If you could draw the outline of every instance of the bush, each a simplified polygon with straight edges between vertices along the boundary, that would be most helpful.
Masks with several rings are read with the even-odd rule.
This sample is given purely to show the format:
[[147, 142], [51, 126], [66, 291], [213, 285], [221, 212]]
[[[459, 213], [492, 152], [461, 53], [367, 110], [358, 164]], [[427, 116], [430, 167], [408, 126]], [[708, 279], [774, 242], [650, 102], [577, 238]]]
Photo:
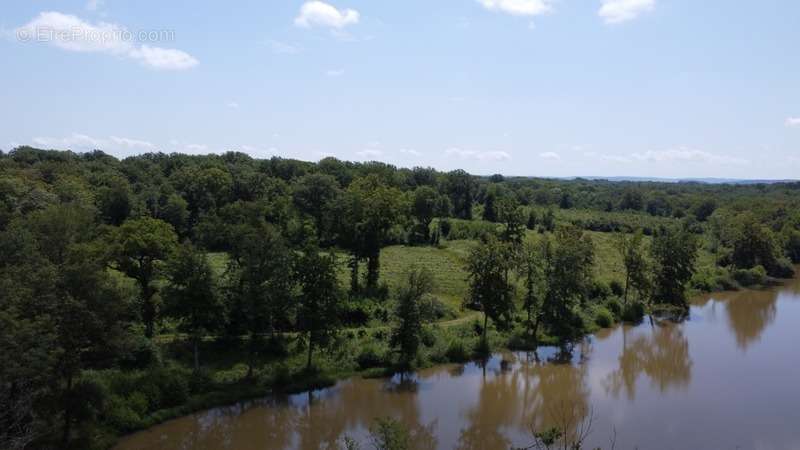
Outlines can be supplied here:
[[746, 287], [765, 284], [767, 279], [767, 271], [763, 266], [759, 265], [750, 269], [738, 269], [733, 272], [733, 278], [741, 285]]
[[360, 369], [363, 370], [371, 368], [381, 367], [385, 366], [383, 357], [375, 346], [371, 345], [368, 345], [364, 347], [356, 358], [356, 362]]
[[609, 285], [601, 281], [595, 280], [590, 288], [589, 297], [593, 300], [602, 300], [607, 298], [612, 295], [612, 290]]
[[776, 260], [772, 267], [770, 267], [769, 275], [778, 278], [782, 278], [786, 279], [794, 277], [795, 271], [791, 261], [787, 258], [784, 257]]
[[605, 302], [605, 306], [607, 310], [611, 312], [613, 316], [618, 318], [622, 316], [622, 305], [618, 298], [610, 298]]
[[595, 316], [595, 322], [599, 327], [603, 328], [607, 328], [611, 327], [614, 323], [614, 316], [607, 308], [601, 307], [597, 309]]
[[645, 310], [644, 305], [640, 302], [630, 302], [627, 306], [623, 308], [622, 319], [627, 322], [633, 323], [637, 323], [641, 321], [645, 314]]
[[423, 322], [435, 322], [447, 317], [454, 317], [455, 315], [451, 308], [437, 297], [431, 294], [424, 294], [420, 301], [420, 311]]
[[422, 344], [426, 347], [433, 347], [436, 343], [437, 339], [435, 334], [427, 327], [423, 327], [421, 334], [421, 340]]
[[464, 344], [461, 340], [452, 340], [448, 345], [447, 349], [445, 353], [446, 358], [451, 362], [461, 363], [469, 361], [470, 357], [469, 353], [466, 348]]

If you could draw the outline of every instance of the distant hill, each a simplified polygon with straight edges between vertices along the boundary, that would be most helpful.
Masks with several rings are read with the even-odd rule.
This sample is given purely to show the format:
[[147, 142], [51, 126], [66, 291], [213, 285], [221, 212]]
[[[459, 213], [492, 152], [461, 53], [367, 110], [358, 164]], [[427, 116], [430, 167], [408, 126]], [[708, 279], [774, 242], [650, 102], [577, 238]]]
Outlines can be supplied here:
[[591, 176], [582, 176], [580, 177], [559, 177], [559, 179], [572, 180], [576, 179], [597, 180], [603, 180], [615, 182], [649, 182], [672, 183], [691, 183], [714, 184], [729, 184], [744, 185], [767, 184], [795, 183], [799, 180], [783, 179], [774, 180], [764, 179], [739, 179], [717, 178], [669, 178], [647, 177], [631, 177], [619, 176], [613, 177]]

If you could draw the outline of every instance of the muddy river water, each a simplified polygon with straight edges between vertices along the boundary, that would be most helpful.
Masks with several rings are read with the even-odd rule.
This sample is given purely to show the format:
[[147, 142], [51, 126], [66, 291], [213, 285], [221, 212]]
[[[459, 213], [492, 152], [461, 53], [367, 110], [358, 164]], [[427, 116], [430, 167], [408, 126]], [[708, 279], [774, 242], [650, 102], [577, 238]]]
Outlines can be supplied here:
[[615, 449], [800, 449], [800, 279], [774, 289], [713, 294], [694, 300], [689, 320], [678, 324], [662, 320], [604, 330], [574, 347], [570, 353], [544, 347], [535, 353], [499, 353], [485, 364], [447, 365], [392, 379], [354, 379], [343, 381], [329, 389], [289, 396], [268, 398], [200, 412], [124, 438], [115, 450], [253, 450], [334, 448], [345, 434], [368, 445], [367, 430], [376, 417], [392, 416], [402, 421], [413, 433], [414, 449], [506, 449], [530, 444], [530, 430], [558, 426], [574, 431], [590, 429], [583, 448], [608, 447], [615, 438]]

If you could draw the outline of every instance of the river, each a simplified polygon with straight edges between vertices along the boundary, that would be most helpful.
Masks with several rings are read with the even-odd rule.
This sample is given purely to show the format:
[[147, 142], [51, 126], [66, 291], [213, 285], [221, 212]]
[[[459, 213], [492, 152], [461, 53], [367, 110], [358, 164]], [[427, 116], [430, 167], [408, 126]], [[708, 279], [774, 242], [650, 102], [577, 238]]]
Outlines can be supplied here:
[[546, 347], [535, 353], [497, 353], [485, 364], [448, 365], [429, 369], [410, 376], [366, 380], [358, 378], [342, 381], [332, 388], [290, 396], [273, 397], [210, 410], [171, 421], [124, 438], [115, 450], [252, 450], [332, 448], [346, 434], [368, 446], [367, 430], [375, 417], [392, 416], [404, 422], [413, 433], [414, 449], [504, 449], [531, 444], [530, 430], [557, 425], [576, 433], [588, 429], [584, 448], [610, 448], [612, 438], [616, 449], [800, 449], [800, 278], [781, 286], [768, 290], [711, 294], [694, 300], [689, 319], [681, 323], [656, 321], [604, 330], [574, 346], [570, 354]]

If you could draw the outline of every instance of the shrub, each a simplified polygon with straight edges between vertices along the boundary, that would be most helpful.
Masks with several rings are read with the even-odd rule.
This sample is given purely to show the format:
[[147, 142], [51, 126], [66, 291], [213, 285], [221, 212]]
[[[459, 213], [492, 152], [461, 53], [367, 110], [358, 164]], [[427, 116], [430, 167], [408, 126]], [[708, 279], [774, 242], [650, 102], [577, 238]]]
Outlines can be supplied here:
[[361, 370], [384, 366], [384, 359], [377, 348], [371, 344], [364, 347], [356, 358], [356, 362]]
[[452, 340], [449, 344], [445, 353], [446, 358], [450, 361], [460, 363], [467, 362], [470, 358], [469, 352], [467, 350], [464, 344], [461, 340]]
[[609, 285], [601, 281], [595, 280], [590, 288], [589, 297], [593, 300], [602, 300], [607, 298], [612, 295], [612, 290]]
[[644, 316], [645, 310], [644, 305], [640, 302], [630, 302], [627, 306], [623, 308], [622, 319], [627, 322], [636, 323], [640, 322]]
[[452, 317], [455, 315], [451, 308], [437, 297], [431, 294], [424, 294], [420, 301], [420, 311], [423, 322], [435, 322], [446, 317]]
[[618, 298], [609, 298], [605, 303], [606, 309], [612, 313], [614, 317], [620, 318], [622, 314], [622, 305]]
[[763, 266], [759, 265], [750, 269], [738, 269], [733, 272], [733, 278], [740, 284], [746, 287], [748, 286], [761, 285], [765, 284], [767, 277], [767, 271]]
[[426, 347], [433, 347], [436, 343], [437, 339], [435, 333], [431, 331], [428, 327], [423, 327], [421, 334], [421, 340], [422, 344]]
[[614, 316], [607, 308], [601, 307], [597, 309], [595, 316], [595, 322], [599, 327], [604, 328], [608, 328], [612, 326], [614, 322]]
[[776, 260], [769, 272], [770, 276], [778, 278], [791, 278], [795, 275], [795, 271], [791, 261], [787, 258], [783, 257]]

